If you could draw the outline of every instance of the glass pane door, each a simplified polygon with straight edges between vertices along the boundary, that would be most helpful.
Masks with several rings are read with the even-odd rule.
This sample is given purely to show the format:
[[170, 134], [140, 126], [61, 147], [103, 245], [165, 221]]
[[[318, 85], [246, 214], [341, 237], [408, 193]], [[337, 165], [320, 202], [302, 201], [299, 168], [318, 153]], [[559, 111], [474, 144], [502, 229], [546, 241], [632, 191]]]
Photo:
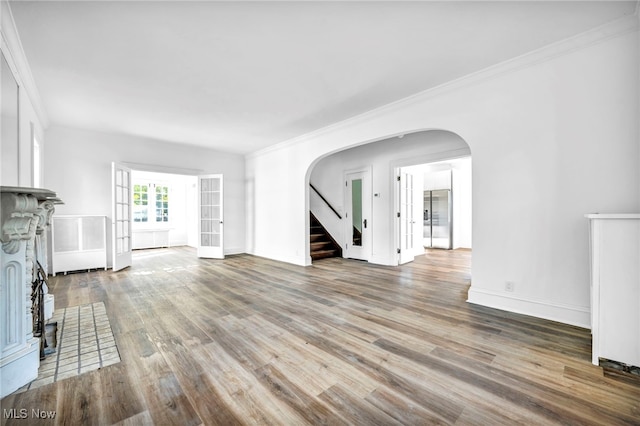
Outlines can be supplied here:
[[116, 163], [112, 163], [112, 230], [113, 270], [116, 271], [123, 269], [131, 265], [131, 246], [130, 242], [131, 234], [131, 201], [132, 197], [131, 178], [131, 170], [124, 166]]
[[400, 252], [399, 263], [404, 264], [414, 260], [414, 226], [415, 222], [414, 217], [414, 177], [411, 173], [401, 172], [400, 175], [400, 189], [399, 187], [400, 197], [399, 203], [400, 209], [400, 245], [399, 243]]
[[363, 171], [353, 172], [345, 174], [345, 206], [346, 208], [345, 233], [347, 237], [344, 257], [363, 260], [369, 260], [371, 249], [370, 237], [371, 227], [371, 210], [370, 171]]
[[352, 245], [357, 246], [362, 246], [362, 233], [363, 229], [362, 224], [362, 179], [352, 179], [352, 184]]
[[213, 258], [224, 258], [223, 237], [223, 180], [222, 175], [208, 175], [199, 177], [199, 204], [198, 208], [199, 216], [199, 234], [198, 257]]

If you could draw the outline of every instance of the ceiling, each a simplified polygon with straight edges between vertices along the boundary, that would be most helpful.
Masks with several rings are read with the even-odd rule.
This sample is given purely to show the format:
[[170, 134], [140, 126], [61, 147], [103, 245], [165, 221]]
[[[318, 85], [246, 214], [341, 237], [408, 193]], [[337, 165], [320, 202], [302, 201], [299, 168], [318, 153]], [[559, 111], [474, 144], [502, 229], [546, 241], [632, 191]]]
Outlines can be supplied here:
[[533, 50], [635, 12], [637, 2], [593, 1], [503, 1], [393, 2], [335, 1], [259, 2], [179, 1], [14, 1], [10, 4], [27, 59], [50, 121], [57, 125], [134, 135], [240, 153], [252, 152], [362, 113]]

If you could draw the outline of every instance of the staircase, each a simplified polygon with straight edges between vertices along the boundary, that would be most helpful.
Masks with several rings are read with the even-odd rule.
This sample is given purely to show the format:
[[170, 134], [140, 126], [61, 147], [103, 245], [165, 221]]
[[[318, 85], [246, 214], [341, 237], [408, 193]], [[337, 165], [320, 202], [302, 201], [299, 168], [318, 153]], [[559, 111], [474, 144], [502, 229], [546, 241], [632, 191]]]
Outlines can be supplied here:
[[310, 214], [310, 254], [313, 261], [320, 259], [334, 257], [342, 257], [342, 249], [335, 241], [318, 220], [311, 212]]

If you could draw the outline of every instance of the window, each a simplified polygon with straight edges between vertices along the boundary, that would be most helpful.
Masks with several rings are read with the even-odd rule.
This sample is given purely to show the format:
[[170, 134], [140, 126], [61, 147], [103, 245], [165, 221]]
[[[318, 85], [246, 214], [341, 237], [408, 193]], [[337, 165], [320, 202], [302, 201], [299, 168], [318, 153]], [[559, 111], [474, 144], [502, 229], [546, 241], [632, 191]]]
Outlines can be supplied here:
[[135, 182], [133, 186], [133, 219], [134, 223], [145, 223], [151, 225], [169, 222], [169, 198], [170, 188], [164, 184], [158, 183], [147, 183]]
[[156, 222], [168, 222], [168, 186], [156, 186]]
[[33, 171], [33, 185], [31, 186], [38, 188], [42, 186], [41, 167], [41, 159], [40, 144], [33, 130], [33, 123], [32, 125], [33, 150], [33, 165], [32, 163]]
[[148, 186], [146, 185], [134, 184], [133, 193], [133, 214], [134, 222], [148, 222]]

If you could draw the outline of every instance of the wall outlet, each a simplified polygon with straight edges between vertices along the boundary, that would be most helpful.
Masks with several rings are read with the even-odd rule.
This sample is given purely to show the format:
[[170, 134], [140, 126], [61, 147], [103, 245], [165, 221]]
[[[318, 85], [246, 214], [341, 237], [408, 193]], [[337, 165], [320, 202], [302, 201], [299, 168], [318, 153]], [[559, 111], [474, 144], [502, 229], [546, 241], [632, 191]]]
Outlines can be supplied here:
[[505, 291], [509, 292], [513, 292], [515, 287], [515, 283], [511, 281], [506, 281], [505, 284]]

